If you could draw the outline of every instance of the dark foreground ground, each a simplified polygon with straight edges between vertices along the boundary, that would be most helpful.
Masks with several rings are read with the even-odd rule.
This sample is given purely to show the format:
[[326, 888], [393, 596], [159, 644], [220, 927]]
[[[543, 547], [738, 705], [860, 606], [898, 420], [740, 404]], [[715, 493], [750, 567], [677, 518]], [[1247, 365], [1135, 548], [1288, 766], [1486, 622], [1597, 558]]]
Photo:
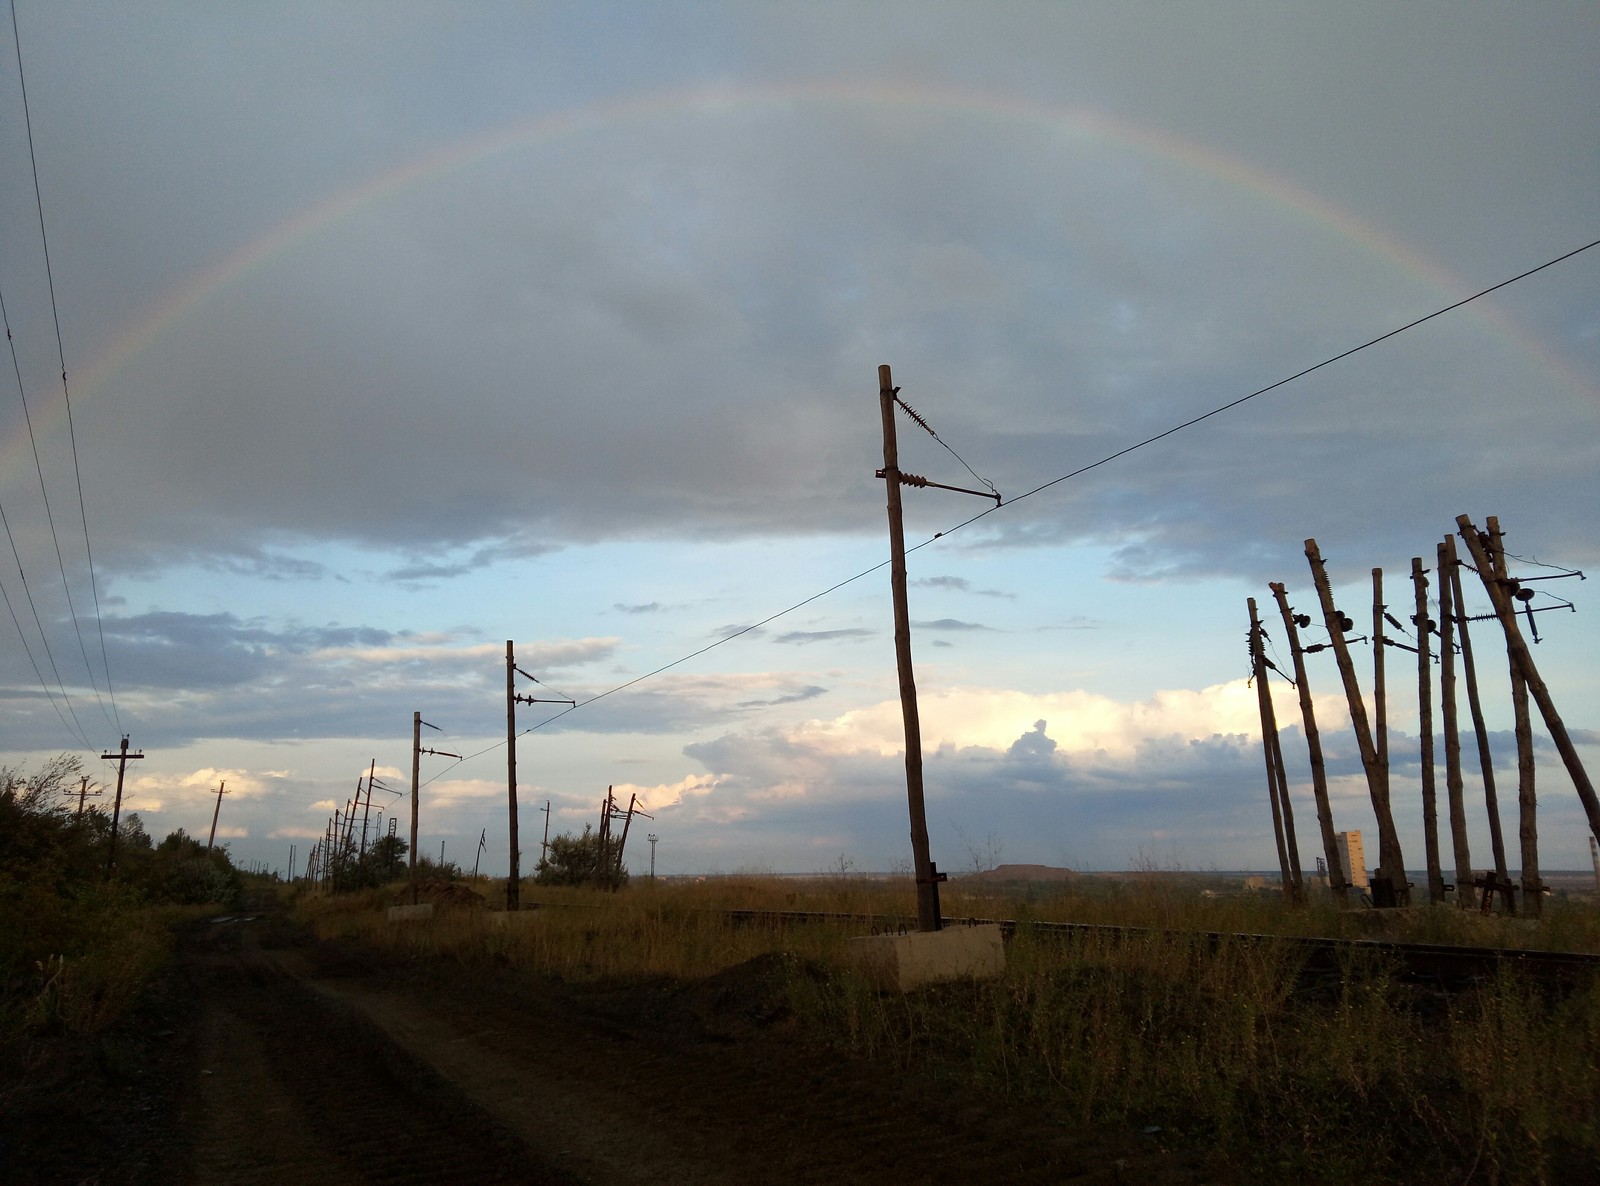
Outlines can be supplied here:
[[7, 1183], [343, 1184], [348, 1183], [896, 1183], [1196, 1183], [1216, 1180], [1159, 1134], [1089, 1133], [964, 1089], [959, 1096], [831, 1049], [781, 1007], [775, 963], [758, 960], [696, 984], [606, 992], [532, 982], [509, 968], [464, 970], [387, 959], [364, 950], [310, 940], [277, 914], [202, 923], [183, 934], [175, 969], [136, 1017], [99, 1040], [51, 1049], [16, 1087], [15, 1068], [0, 1068], [0, 1177]]

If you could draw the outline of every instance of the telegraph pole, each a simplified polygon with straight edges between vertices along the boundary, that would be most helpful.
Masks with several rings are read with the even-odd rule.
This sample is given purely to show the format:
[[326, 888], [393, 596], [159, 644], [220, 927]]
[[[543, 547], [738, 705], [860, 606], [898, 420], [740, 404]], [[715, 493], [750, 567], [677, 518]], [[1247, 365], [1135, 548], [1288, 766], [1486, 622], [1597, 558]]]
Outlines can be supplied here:
[[1472, 882], [1470, 846], [1465, 817], [1456, 686], [1453, 585], [1454, 559], [1453, 542], [1449, 537], [1436, 547], [1436, 570], [1439, 578], [1440, 696], [1445, 753], [1447, 801], [1451, 832], [1458, 906], [1465, 907], [1472, 900], [1466, 889]]
[[[1527, 683], [1513, 658], [1510, 662], [1510, 684], [1513, 708], [1514, 733], [1518, 757], [1519, 833], [1524, 911], [1531, 917], [1542, 915], [1542, 884], [1539, 871], [1536, 816], [1535, 762], [1532, 741]], [[1489, 554], [1494, 566], [1494, 575], [1504, 588], [1509, 579], [1502, 534], [1497, 516], [1489, 516], [1486, 522]]]
[[[516, 667], [513, 640], [506, 640], [507, 737], [508, 743], [509, 859], [506, 905], [508, 911], [520, 910], [520, 868], [518, 840], [516, 762], [516, 735], [515, 712], [517, 703], [560, 703], [572, 705], [573, 701], [566, 699], [547, 699], [520, 695], [515, 691], [514, 676], [519, 673], [538, 682], [534, 677]], [[545, 822], [548, 828], [548, 814]]]
[[[899, 389], [893, 386], [890, 365], [878, 366], [884, 464], [877, 476], [885, 479], [891, 555], [891, 581], [897, 666], [905, 739], [905, 769], [917, 894], [919, 931], [926, 932], [941, 930], [938, 883], [946, 879], [930, 858], [923, 785], [922, 741], [911, 651], [901, 487], [905, 485], [946, 489], [995, 499], [998, 507], [1000, 495], [939, 484], [899, 470], [895, 415]], [[908, 413], [926, 428], [927, 424], [907, 408]]]
[[1379, 834], [1381, 876], [1374, 885], [1374, 901], [1388, 906], [1409, 904], [1409, 895], [1401, 849], [1390, 806], [1386, 771], [1382, 768], [1345, 637], [1348, 619], [1335, 607], [1327, 574], [1315, 539], [1306, 539], [1305, 548], [1337, 663], [1346, 692], [1351, 718], [1368, 784]]
[[889, 364], [879, 366], [881, 416], [883, 437], [883, 477], [886, 485], [891, 554], [891, 583], [897, 664], [905, 740], [905, 764], [917, 897], [919, 931], [937, 931], [942, 927], [934, 867], [930, 857], [924, 797], [920, 719], [912, 664], [901, 490], [894, 408], [896, 394]]
[[375, 757], [371, 763], [367, 780], [365, 805], [363, 813], [363, 821], [360, 845], [359, 859], [364, 859], [369, 820], [370, 816], [371, 796], [375, 779]]
[[1585, 810], [1592, 832], [1600, 837], [1600, 802], [1582, 762], [1517, 625], [1508, 582], [1503, 584], [1496, 577], [1492, 562], [1468, 516], [1462, 515], [1457, 518], [1459, 532], [1472, 555], [1482, 581], [1503, 627], [1512, 659], [1542, 715], [1548, 732], [1562, 758]]
[[208, 855], [212, 852], [220, 811], [220, 806], [225, 786], [225, 781], [220, 781], [215, 808], [206, 850]]
[[1326, 773], [1326, 765], [1315, 715], [1304, 658], [1306, 651], [1300, 644], [1297, 627], [1311, 625], [1309, 615], [1295, 615], [1288, 602], [1285, 584], [1275, 582], [1269, 584], [1280, 611], [1291, 653], [1313, 781], [1313, 788], [1328, 873], [1330, 891], [1339, 903], [1347, 900], [1347, 886], [1332, 820]]
[[128, 761], [144, 759], [142, 751], [130, 753], [128, 749], [128, 735], [122, 735], [119, 752], [115, 754], [105, 753], [101, 755], [102, 760], [116, 760], [118, 764], [118, 773], [107, 866], [108, 874], [114, 867], [115, 855], [126, 766]]
[[438, 727], [422, 720], [419, 710], [413, 713], [413, 746], [409, 867], [409, 882], [411, 905], [417, 905], [418, 895], [416, 870], [418, 835], [418, 820], [420, 757], [424, 752], [431, 755], [455, 757], [460, 761], [460, 755], [421, 747], [420, 740], [423, 726], [439, 731]]
[[1436, 904], [1445, 901], [1437, 822], [1437, 792], [1435, 774], [1435, 752], [1432, 709], [1431, 652], [1426, 573], [1420, 556], [1411, 560], [1416, 612], [1414, 619], [1417, 640], [1419, 695], [1419, 734], [1425, 852], [1430, 902]]
[[418, 820], [421, 719], [420, 711], [413, 711], [413, 750], [411, 796], [411, 815], [408, 875], [411, 905], [416, 905], [418, 896], [416, 873], [416, 853], [418, 837]]
[[520, 911], [520, 888], [518, 818], [516, 760], [516, 730], [515, 717], [516, 695], [514, 682], [515, 666], [513, 640], [506, 640], [506, 673], [508, 764], [509, 869], [506, 890], [506, 910]]
[[546, 804], [541, 810], [545, 816], [543, 838], [541, 844], [541, 867], [547, 862], [548, 836], [551, 807], [551, 803], [548, 799]]
[[1493, 859], [1495, 867], [1492, 888], [1485, 874], [1485, 901], [1489, 900], [1494, 892], [1502, 893], [1506, 914], [1516, 914], [1514, 886], [1510, 883], [1492, 756], [1478, 688], [1469, 625], [1460, 575], [1460, 562], [1452, 537], [1446, 537], [1453, 605], [1459, 637], [1463, 679], [1466, 685], [1469, 713], [1473, 721]]

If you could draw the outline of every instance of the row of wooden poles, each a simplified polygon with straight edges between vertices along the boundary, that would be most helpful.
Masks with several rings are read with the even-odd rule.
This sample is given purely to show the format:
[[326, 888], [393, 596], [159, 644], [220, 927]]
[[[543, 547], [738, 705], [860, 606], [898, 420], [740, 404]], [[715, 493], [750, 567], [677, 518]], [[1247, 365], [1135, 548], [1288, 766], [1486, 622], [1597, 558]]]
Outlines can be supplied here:
[[[1429, 576], [1420, 557], [1411, 559], [1417, 647], [1398, 642], [1386, 631], [1381, 569], [1373, 569], [1374, 694], [1370, 718], [1346, 639], [1355, 623], [1336, 608], [1323, 560], [1314, 538], [1304, 543], [1329, 642], [1302, 647], [1298, 630], [1311, 624], [1309, 615], [1295, 614], [1282, 583], [1270, 583], [1291, 654], [1330, 889], [1337, 900], [1347, 900], [1349, 887], [1331, 814], [1325, 761], [1306, 670], [1305, 655], [1331, 648], [1340, 671], [1377, 825], [1380, 861], [1371, 883], [1373, 905], [1410, 905], [1411, 889], [1390, 804], [1384, 658], [1388, 645], [1416, 651], [1419, 686], [1421, 783], [1428, 901], [1442, 903], [1449, 889], [1442, 872], [1438, 832], [1433, 708], [1431, 635], [1437, 633], [1446, 792], [1458, 902], [1465, 907], [1472, 900], [1465, 887], [1478, 886], [1485, 909], [1498, 892], [1507, 912], [1516, 912], [1516, 885], [1509, 876], [1489, 743], [1483, 715], [1462, 588], [1461, 569], [1477, 571], [1506, 640], [1517, 752], [1522, 911], [1539, 915], [1544, 891], [1539, 872], [1530, 698], [1537, 707], [1582, 801], [1592, 832], [1600, 838], [1600, 803], [1516, 621], [1518, 583], [1509, 576], [1498, 519], [1490, 516], [1481, 534], [1464, 514], [1455, 521], [1472, 563], [1459, 559], [1452, 535], [1437, 547], [1438, 621], [1429, 616]], [[1276, 666], [1267, 659], [1255, 598], [1249, 599], [1251, 666], [1258, 694], [1272, 815], [1285, 894], [1302, 901], [1305, 893], [1281, 744], [1267, 676]], [[1474, 879], [1468, 843], [1456, 694], [1458, 653], [1476, 738], [1495, 868]]]

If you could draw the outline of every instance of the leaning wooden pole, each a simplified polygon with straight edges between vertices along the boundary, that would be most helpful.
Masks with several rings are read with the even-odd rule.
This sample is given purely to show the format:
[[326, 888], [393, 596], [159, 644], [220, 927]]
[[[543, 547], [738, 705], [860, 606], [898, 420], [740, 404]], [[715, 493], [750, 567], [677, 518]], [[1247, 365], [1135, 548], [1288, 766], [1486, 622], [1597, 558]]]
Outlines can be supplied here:
[[1468, 616], [1466, 612], [1460, 574], [1461, 564], [1450, 539], [1452, 566], [1450, 576], [1461, 646], [1462, 672], [1466, 686], [1469, 710], [1473, 722], [1479, 759], [1497, 888], [1503, 895], [1507, 913], [1515, 914], [1515, 897], [1510, 885], [1492, 756], [1478, 688]]
[[1447, 538], [1436, 550], [1440, 616], [1438, 627], [1440, 638], [1440, 695], [1445, 754], [1447, 799], [1454, 861], [1457, 906], [1467, 907], [1471, 902], [1472, 869], [1469, 839], [1465, 817], [1455, 673], [1454, 606], [1451, 575], [1455, 568], [1455, 554], [1452, 540]]
[[1600, 801], [1544, 681], [1540, 675], [1515, 619], [1515, 613], [1507, 588], [1493, 577], [1486, 553], [1468, 516], [1462, 515], [1457, 518], [1458, 528], [1469, 549], [1507, 637], [1508, 646], [1572, 780], [1583, 805], [1593, 833], [1600, 838]]
[[923, 787], [923, 760], [919, 713], [912, 663], [901, 489], [894, 407], [896, 395], [889, 365], [878, 366], [883, 444], [883, 476], [885, 481], [891, 552], [891, 581], [897, 666], [905, 739], [905, 763], [917, 899], [919, 931], [929, 932], [941, 929], [938, 888], [930, 855]]
[[1276, 726], [1273, 714], [1256, 602], [1254, 598], [1247, 598], [1250, 620], [1249, 643], [1253, 679], [1256, 686], [1267, 782], [1276, 849], [1280, 866], [1281, 886], [1286, 897], [1295, 897], [1294, 883], [1291, 875], [1281, 803], [1279, 776], [1282, 760], [1275, 761]]
[[[1515, 661], [1511, 659], [1509, 672], [1518, 768], [1519, 841], [1521, 861], [1520, 877], [1525, 912], [1533, 918], [1542, 915], [1543, 886], [1539, 871], [1535, 763], [1527, 684]], [[1498, 517], [1492, 515], [1486, 519], [1488, 552], [1494, 567], [1495, 577], [1503, 589], [1508, 589], [1509, 574]]]
[[1380, 864], [1378, 883], [1374, 885], [1375, 899], [1383, 892], [1382, 882], [1387, 881], [1390, 904], [1403, 905], [1409, 903], [1409, 886], [1406, 879], [1402, 853], [1390, 806], [1387, 785], [1380, 767], [1364, 702], [1344, 634], [1342, 616], [1335, 606], [1323, 560], [1314, 538], [1305, 540], [1305, 551], [1322, 608], [1325, 622], [1347, 696], [1352, 723], [1366, 776], [1378, 828]]
[[1300, 645], [1296, 618], [1288, 602], [1284, 584], [1274, 582], [1269, 585], [1279, 608], [1292, 658], [1304, 732], [1307, 741], [1314, 794], [1331, 894], [1341, 903], [1346, 899], [1347, 884], [1344, 877], [1329, 800], [1325, 762], [1304, 660], [1304, 652]]
[[1443, 903], [1445, 896], [1439, 845], [1435, 772], [1435, 754], [1430, 633], [1432, 624], [1428, 614], [1428, 581], [1421, 557], [1413, 557], [1411, 563], [1411, 573], [1415, 596], [1415, 614], [1413, 621], [1416, 628], [1418, 664], [1419, 740], [1425, 853], [1429, 899], [1432, 904]]

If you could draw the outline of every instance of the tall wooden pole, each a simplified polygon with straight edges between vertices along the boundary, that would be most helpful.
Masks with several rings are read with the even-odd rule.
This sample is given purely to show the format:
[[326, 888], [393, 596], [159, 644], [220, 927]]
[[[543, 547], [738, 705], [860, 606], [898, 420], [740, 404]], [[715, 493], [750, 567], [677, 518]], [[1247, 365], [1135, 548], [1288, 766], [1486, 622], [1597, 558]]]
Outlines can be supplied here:
[[545, 817], [544, 822], [543, 837], [541, 843], [541, 867], [546, 863], [549, 843], [548, 839], [551, 805], [548, 799], [546, 805], [542, 810]]
[[1453, 538], [1449, 541], [1452, 563], [1450, 577], [1461, 647], [1462, 673], [1466, 684], [1469, 710], [1474, 726], [1497, 884], [1503, 893], [1507, 913], [1515, 913], [1515, 898], [1511, 890], [1506, 887], [1510, 885], [1492, 756], [1478, 688], [1468, 618], [1466, 613], [1460, 573], [1461, 565], [1456, 555]]
[[1286, 781], [1270, 689], [1256, 601], [1253, 597], [1247, 599], [1250, 622], [1249, 647], [1252, 663], [1252, 676], [1256, 686], [1262, 733], [1262, 742], [1276, 846], [1280, 863], [1281, 883], [1285, 897], [1295, 901], [1301, 895], [1297, 851], [1293, 869], [1290, 861], [1288, 837], [1292, 830], [1292, 819], [1289, 809]]
[[367, 780], [365, 802], [360, 847], [360, 858], [364, 859], [370, 817], [371, 797], [375, 775], [375, 757], [371, 763]]
[[912, 662], [900, 475], [894, 407], [896, 397], [889, 365], [878, 366], [883, 444], [883, 476], [885, 481], [891, 553], [891, 578], [897, 666], [905, 739], [905, 765], [917, 898], [919, 931], [929, 932], [941, 929], [937, 884], [930, 854], [925, 812], [920, 724]]
[[1410, 899], [1401, 849], [1390, 806], [1387, 783], [1380, 765], [1360, 688], [1345, 638], [1341, 615], [1334, 605], [1328, 577], [1315, 539], [1306, 539], [1305, 549], [1344, 686], [1376, 818], [1380, 845], [1380, 879], [1388, 879], [1394, 905], [1406, 905]]
[[506, 686], [507, 708], [509, 863], [506, 893], [506, 907], [508, 911], [520, 911], [520, 888], [516, 751], [515, 697], [514, 677], [515, 669], [513, 640], [506, 640]]
[[1451, 576], [1455, 569], [1455, 556], [1452, 539], [1447, 538], [1436, 550], [1440, 613], [1440, 694], [1446, 758], [1446, 785], [1454, 861], [1457, 905], [1465, 908], [1472, 903], [1468, 888], [1473, 881], [1469, 839], [1465, 817], [1458, 714], [1456, 695], [1453, 582]]
[[220, 804], [224, 793], [225, 781], [220, 781], [215, 808], [206, 850], [208, 855], [213, 851], [215, 837], [220, 811]]
[[1572, 780], [1586, 812], [1593, 833], [1600, 838], [1600, 801], [1544, 681], [1538, 671], [1516, 621], [1514, 609], [1507, 588], [1493, 578], [1486, 554], [1468, 517], [1463, 514], [1456, 520], [1463, 539], [1467, 544], [1507, 637], [1508, 646]]
[[1373, 632], [1372, 636], [1374, 680], [1373, 715], [1373, 737], [1379, 772], [1386, 800], [1390, 790], [1386, 690], [1386, 634], [1384, 616], [1386, 606], [1383, 600], [1383, 570], [1375, 567], [1371, 572], [1373, 588]]
[[107, 873], [114, 867], [120, 817], [120, 807], [122, 799], [126, 766], [128, 761], [144, 758], [143, 752], [128, 753], [128, 738], [125, 734], [121, 739], [119, 752], [115, 754], [105, 753], [101, 755], [102, 760], [116, 760], [118, 764], [118, 772], [107, 864]]
[[411, 810], [408, 875], [411, 905], [418, 904], [418, 889], [416, 869], [418, 837], [421, 717], [418, 709], [413, 717], [413, 743], [411, 793]]
[[[1519, 840], [1524, 911], [1532, 918], [1542, 915], [1542, 883], [1539, 872], [1535, 767], [1527, 684], [1515, 660], [1510, 658], [1510, 683], [1518, 764]], [[1509, 575], [1498, 517], [1491, 516], [1486, 520], [1489, 554], [1494, 566], [1495, 579], [1505, 588]]]
[[1428, 583], [1421, 557], [1414, 557], [1410, 565], [1415, 595], [1415, 617], [1418, 663], [1420, 752], [1424, 833], [1429, 899], [1434, 904], [1442, 903], [1445, 896], [1438, 839], [1435, 770], [1435, 753], [1432, 706], [1432, 662], [1428, 610]]
[[1295, 617], [1287, 599], [1285, 585], [1272, 582], [1269, 586], [1277, 602], [1291, 652], [1304, 730], [1308, 747], [1314, 794], [1328, 873], [1330, 890], [1337, 901], [1346, 901], [1347, 887], [1331, 814], [1325, 763]]

